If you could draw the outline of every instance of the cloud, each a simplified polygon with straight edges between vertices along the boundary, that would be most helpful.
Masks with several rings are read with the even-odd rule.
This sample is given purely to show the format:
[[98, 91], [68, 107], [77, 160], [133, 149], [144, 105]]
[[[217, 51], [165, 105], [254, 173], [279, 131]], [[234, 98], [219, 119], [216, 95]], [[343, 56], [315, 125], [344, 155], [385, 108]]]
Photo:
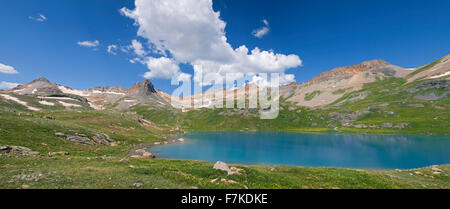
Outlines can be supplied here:
[[9, 74], [18, 74], [19, 72], [15, 69], [14, 68], [14, 67], [2, 64], [1, 62], [0, 64], [0, 73]]
[[40, 13], [39, 13], [37, 17], [30, 16], [28, 17], [31, 21], [32, 20], [39, 22], [43, 22], [47, 20], [46, 16]]
[[[300, 66], [302, 62], [297, 55], [286, 55], [263, 50], [256, 47], [250, 51], [243, 45], [234, 50], [227, 40], [225, 29], [226, 23], [220, 19], [220, 13], [213, 10], [212, 4], [212, 0], [190, 0], [178, 1], [156, 0], [151, 1], [143, 0], [135, 0], [135, 9], [131, 10], [126, 8], [120, 10], [123, 15], [133, 19], [138, 27], [138, 35], [148, 40], [149, 44], [160, 51], [167, 52], [171, 57], [170, 59], [177, 63], [187, 63], [192, 65], [195, 73], [194, 79], [201, 73], [215, 73], [220, 74], [241, 72], [250, 73], [275, 72], [284, 73], [285, 70]], [[268, 26], [268, 22], [263, 20], [266, 26]]]
[[131, 47], [136, 55], [137, 55], [141, 57], [145, 55], [146, 53], [143, 46], [140, 42], [136, 40], [132, 40], [132, 44]]
[[100, 42], [97, 40], [93, 41], [78, 41], [77, 43], [79, 46], [88, 47], [90, 48], [99, 46]]
[[118, 46], [113, 44], [111, 46], [110, 44], [107, 48], [107, 52], [110, 54], [117, 55], [116, 49], [117, 51], [118, 47]]
[[0, 89], [9, 89], [19, 86], [17, 85], [21, 85], [19, 83], [15, 83], [2, 81], [0, 83]]
[[144, 61], [147, 67], [151, 71], [144, 73], [144, 77], [148, 79], [151, 78], [165, 78], [169, 79], [176, 74], [180, 72], [180, 69], [177, 63], [173, 60], [165, 57], [155, 58], [151, 57], [147, 57]]
[[252, 34], [254, 36], [257, 38], [261, 38], [267, 34], [268, 34], [269, 30], [270, 30], [269, 28], [269, 24], [267, 20], [265, 19], [263, 19], [262, 22], [263, 22], [265, 26], [262, 27], [253, 31]]

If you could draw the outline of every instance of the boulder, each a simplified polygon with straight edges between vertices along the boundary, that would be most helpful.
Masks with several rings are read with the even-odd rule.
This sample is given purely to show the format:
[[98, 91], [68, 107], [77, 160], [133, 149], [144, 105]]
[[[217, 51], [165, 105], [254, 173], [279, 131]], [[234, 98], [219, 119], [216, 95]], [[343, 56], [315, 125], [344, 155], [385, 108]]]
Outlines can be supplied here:
[[397, 129], [402, 129], [407, 127], [409, 124], [407, 123], [398, 123], [400, 124], [397, 124], [393, 127]]
[[11, 154], [27, 156], [32, 156], [39, 155], [40, 153], [36, 151], [34, 151], [26, 147], [19, 146], [1, 145], [0, 146], [0, 153]]
[[186, 140], [183, 138], [179, 138], [178, 141], [180, 142], [184, 142]]
[[393, 127], [392, 123], [384, 123], [383, 122], [382, 127], [387, 128], [392, 128]]
[[230, 168], [226, 163], [219, 161], [217, 161], [213, 167], [213, 169], [219, 170], [226, 171], [228, 175], [238, 174], [239, 175], [244, 170], [239, 168], [233, 167]]
[[232, 167], [231, 168], [230, 166], [231, 174], [235, 174], [239, 175], [242, 174], [242, 173], [244, 170], [240, 168]]
[[109, 137], [110, 136], [104, 133], [96, 133], [92, 138], [96, 143], [106, 145], [110, 145], [115, 142], [114, 140]]
[[43, 118], [47, 119], [52, 120], [56, 119], [54, 117], [50, 116], [46, 116]]
[[225, 171], [229, 174], [231, 173], [231, 171], [227, 164], [223, 162], [219, 161], [218, 161], [214, 164], [213, 169]]
[[55, 135], [58, 136], [65, 136], [65, 134], [60, 132], [56, 132]]
[[94, 142], [89, 139], [86, 135], [82, 134], [77, 134], [75, 135], [68, 135], [66, 136], [66, 140], [73, 141], [71, 142], [86, 144], [90, 145], [94, 145]]
[[62, 151], [58, 152], [50, 152], [49, 151], [48, 156], [51, 157], [58, 155], [60, 156], [69, 155], [69, 152], [65, 152]]
[[442, 172], [442, 170], [434, 166], [430, 169], [434, 172]]
[[148, 152], [144, 152], [143, 154], [142, 152], [141, 158], [147, 159], [154, 158], [155, 158], [155, 155], [151, 154], [153, 153]]
[[143, 187], [143, 183], [133, 183], [133, 186], [137, 188], [141, 187], [142, 185]]
[[146, 151], [146, 149], [138, 149], [134, 151], [134, 154], [129, 157], [135, 158], [148, 159], [157, 157], [155, 155], [151, 153]]

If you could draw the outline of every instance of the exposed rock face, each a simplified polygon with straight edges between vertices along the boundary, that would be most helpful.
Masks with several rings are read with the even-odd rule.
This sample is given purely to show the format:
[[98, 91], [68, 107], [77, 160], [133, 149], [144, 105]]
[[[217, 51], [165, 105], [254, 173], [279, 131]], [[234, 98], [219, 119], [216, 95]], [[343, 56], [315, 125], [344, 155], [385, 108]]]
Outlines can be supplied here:
[[[92, 145], [95, 145], [95, 143], [104, 145], [108, 145], [113, 146], [117, 145], [115, 140], [109, 137], [110, 136], [104, 133], [95, 133], [92, 137], [92, 141], [90, 138], [83, 134], [68, 135], [66, 136], [66, 140], [67, 140], [77, 143]], [[55, 135], [60, 136], [64, 136], [64, 134], [62, 133], [55, 133]]]
[[413, 86], [406, 90], [411, 93], [413, 93], [418, 91], [422, 91], [430, 89], [435, 89], [440, 91], [444, 90], [444, 92], [440, 95], [436, 95], [436, 93], [434, 92], [430, 92], [423, 94], [419, 94], [414, 97], [414, 99], [428, 101], [432, 101], [441, 99], [447, 97], [450, 91], [450, 80], [448, 79], [435, 79], [437, 80], [432, 80], [426, 81], [417, 85]]
[[286, 98], [290, 96], [295, 93], [295, 92], [299, 87], [300, 86], [297, 82], [293, 82], [287, 85], [281, 86], [279, 89], [280, 93], [280, 97]]
[[127, 109], [137, 104], [153, 104], [160, 105], [164, 106], [169, 105], [169, 102], [161, 96], [161, 92], [156, 90], [153, 85], [149, 80], [144, 80], [143, 82], [139, 82], [135, 84], [120, 97], [116, 102], [115, 108], [120, 109]]
[[[371, 113], [371, 111], [367, 110], [361, 110], [354, 112], [342, 111], [338, 113], [339, 112], [333, 112], [328, 114], [328, 116], [332, 118], [332, 121], [337, 121], [341, 122], [341, 125], [346, 126], [351, 126], [352, 123], [359, 117]], [[356, 125], [357, 127], [355, 128], [364, 128], [363, 126]]]
[[86, 135], [82, 134], [79, 134], [75, 135], [67, 135], [66, 138], [67, 140], [77, 143], [87, 144], [90, 145], [94, 145], [94, 142], [89, 139]]
[[423, 95], [416, 95], [414, 98], [414, 99], [426, 101], [433, 101], [441, 99], [447, 97], [448, 93], [449, 92], [444, 92], [442, 95], [438, 96], [434, 93], [432, 91], [431, 93]]
[[99, 144], [108, 145], [110, 145], [115, 142], [114, 140], [109, 137], [109, 135], [102, 133], [98, 133], [96, 134], [92, 137], [93, 141], [94, 141]]
[[219, 161], [218, 161], [214, 164], [213, 168], [217, 170], [221, 170], [229, 172], [230, 170], [230, 169], [226, 163]]
[[3, 154], [11, 154], [27, 156], [32, 156], [39, 155], [40, 153], [36, 151], [34, 151], [26, 147], [19, 146], [1, 145], [0, 146], [0, 153]]
[[155, 89], [153, 84], [148, 80], [144, 80], [143, 82], [139, 82], [133, 85], [127, 92], [127, 94], [131, 95], [148, 96], [157, 93]]
[[116, 86], [109, 86], [107, 87], [97, 87], [89, 89], [87, 91], [103, 93], [126, 93], [127, 90], [125, 88]]

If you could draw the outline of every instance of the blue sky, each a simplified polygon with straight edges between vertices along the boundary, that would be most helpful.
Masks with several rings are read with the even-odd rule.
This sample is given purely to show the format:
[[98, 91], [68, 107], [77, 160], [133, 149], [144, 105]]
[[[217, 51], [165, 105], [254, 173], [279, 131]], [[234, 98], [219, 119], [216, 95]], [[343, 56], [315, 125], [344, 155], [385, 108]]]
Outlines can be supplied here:
[[[267, 0], [213, 0], [213, 9], [220, 12], [220, 19], [226, 23], [225, 32], [227, 41], [234, 50], [244, 44], [250, 51], [255, 48], [285, 55], [297, 55], [303, 64], [292, 68], [284, 67], [282, 71], [288, 74], [293, 74], [298, 82], [307, 81], [322, 72], [336, 67], [356, 64], [370, 59], [381, 59], [403, 67], [415, 67], [425, 64], [450, 53], [450, 1], [444, 0], [423, 1], [413, 0], [342, 0], [338, 1], [312, 0], [307, 1], [295, 0], [290, 1], [284, 0], [271, 1]], [[1, 0], [0, 8], [0, 64], [12, 67], [20, 73], [12, 74], [0, 73], [0, 82], [26, 83], [38, 77], [43, 76], [58, 83], [77, 89], [115, 85], [129, 88], [133, 83], [144, 80], [143, 75], [150, 70], [145, 64], [129, 62], [137, 56], [129, 46], [127, 54], [119, 50], [131, 45], [132, 40], [137, 40], [143, 44], [148, 56], [159, 58], [164, 55], [151, 52], [147, 44], [150, 37], [154, 37], [150, 28], [147, 36], [138, 36], [137, 30], [144, 25], [134, 25], [134, 20], [118, 11], [124, 7], [134, 11], [135, 7], [134, 0]], [[182, 72], [192, 74], [193, 70], [190, 61], [182, 63], [178, 57], [173, 55], [179, 48], [172, 48], [167, 57], [176, 62]], [[175, 88], [167, 78], [150, 77], [157, 88], [169, 92]], [[97, 47], [82, 47], [77, 42], [99, 40]], [[252, 32], [264, 27], [268, 27], [268, 33], [258, 38]], [[116, 55], [107, 52], [108, 45], [117, 45]], [[45, 21], [38, 15], [45, 15]], [[267, 20], [267, 26], [262, 20]]]

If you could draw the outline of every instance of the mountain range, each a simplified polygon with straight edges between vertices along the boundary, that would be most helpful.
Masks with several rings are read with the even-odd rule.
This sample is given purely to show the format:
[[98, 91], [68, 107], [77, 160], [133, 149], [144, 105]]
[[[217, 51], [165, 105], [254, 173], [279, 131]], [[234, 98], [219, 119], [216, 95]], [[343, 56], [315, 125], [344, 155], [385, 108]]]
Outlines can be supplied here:
[[[311, 80], [300, 84], [294, 82], [280, 87], [280, 95], [285, 101], [294, 103], [298, 106], [313, 107], [318, 107], [330, 104], [342, 98], [346, 94], [359, 91], [367, 84], [383, 79], [390, 78], [404, 78], [409, 84], [421, 80], [439, 80], [444, 84], [443, 89], [448, 89], [448, 83], [450, 72], [450, 54], [430, 64], [414, 69], [407, 69], [394, 65], [382, 60], [373, 60], [350, 66], [336, 68], [322, 73]], [[88, 103], [90, 107], [97, 110], [110, 109], [124, 110], [134, 106], [144, 104], [162, 106], [160, 107], [169, 106], [172, 100], [188, 102], [190, 103], [192, 98], [201, 98], [203, 95], [196, 95], [186, 98], [174, 98], [168, 94], [159, 90], [155, 89], [152, 83], [148, 80], [134, 84], [131, 88], [127, 89], [115, 86], [103, 87], [97, 87], [85, 90], [76, 90], [50, 81], [42, 77], [4, 92], [13, 94], [38, 96], [41, 100], [49, 99], [66, 100], [64, 101], [76, 100], [80, 102]], [[216, 93], [224, 93], [226, 99], [234, 98], [234, 91], [215, 90]], [[428, 98], [428, 100], [439, 97], [432, 92], [427, 95], [420, 96], [415, 98]], [[361, 94], [351, 98], [351, 100], [359, 100], [365, 98], [368, 94]], [[245, 86], [238, 90], [248, 91]], [[449, 93], [445, 91], [444, 96], [440, 95], [441, 99]], [[338, 103], [342, 103], [349, 99], [344, 99]], [[40, 103], [48, 104], [52, 103], [47, 101]], [[208, 100], [204, 96], [203, 100]]]

